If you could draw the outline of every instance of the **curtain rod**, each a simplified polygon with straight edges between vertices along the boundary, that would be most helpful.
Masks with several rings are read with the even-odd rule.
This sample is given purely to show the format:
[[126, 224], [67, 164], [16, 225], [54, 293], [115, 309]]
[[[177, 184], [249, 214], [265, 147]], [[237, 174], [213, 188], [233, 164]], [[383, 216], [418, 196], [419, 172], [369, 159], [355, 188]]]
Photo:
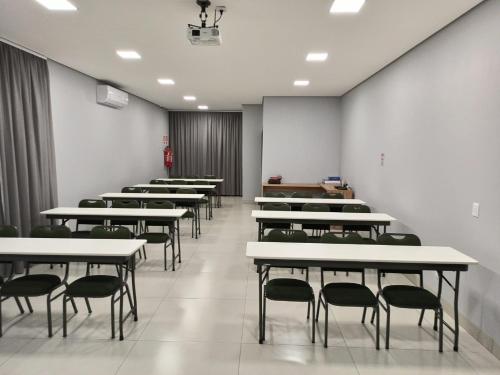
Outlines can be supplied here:
[[47, 57], [28, 48], [11, 41], [2, 37], [0, 37], [0, 41], [19, 49], [45, 60], [47, 60]]

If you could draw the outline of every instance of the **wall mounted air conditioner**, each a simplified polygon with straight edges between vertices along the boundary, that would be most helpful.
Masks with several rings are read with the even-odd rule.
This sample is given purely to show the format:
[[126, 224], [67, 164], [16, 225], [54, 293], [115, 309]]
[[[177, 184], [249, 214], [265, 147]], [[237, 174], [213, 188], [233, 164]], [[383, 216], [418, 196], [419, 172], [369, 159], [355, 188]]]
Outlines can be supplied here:
[[108, 85], [97, 85], [97, 103], [103, 105], [110, 107], [119, 109], [124, 107], [128, 105], [128, 93], [125, 92]]

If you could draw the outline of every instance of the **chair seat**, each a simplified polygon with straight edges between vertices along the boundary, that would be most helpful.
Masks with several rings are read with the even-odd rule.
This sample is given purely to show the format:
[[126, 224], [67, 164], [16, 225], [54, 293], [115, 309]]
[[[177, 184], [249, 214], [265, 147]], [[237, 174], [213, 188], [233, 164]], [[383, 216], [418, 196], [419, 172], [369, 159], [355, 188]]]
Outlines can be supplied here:
[[181, 217], [184, 218], [193, 218], [195, 217], [194, 212], [190, 211], [188, 211]]
[[296, 279], [282, 278], [277, 278], [269, 281], [264, 288], [265, 297], [271, 300], [284, 301], [289, 301], [306, 302], [312, 300], [314, 297], [314, 293], [312, 287], [305, 281]]
[[147, 233], [143, 233], [136, 237], [140, 240], [146, 240], [148, 244], [149, 243], [164, 243], [168, 241], [170, 237], [167, 233], [155, 232], [145, 232]]
[[333, 305], [342, 306], [364, 307], [377, 306], [377, 301], [376, 297], [368, 287], [360, 284], [352, 283], [331, 283], [324, 286], [322, 290], [326, 302]]
[[75, 231], [73, 232], [72, 233], [72, 238], [80, 238], [78, 239], [90, 238], [90, 231]]
[[263, 229], [290, 229], [291, 227], [292, 226], [288, 223], [263, 223]]
[[382, 295], [387, 302], [389, 304], [396, 307], [405, 308], [428, 309], [435, 309], [440, 307], [440, 301], [434, 294], [427, 290], [416, 286], [404, 285], [391, 285], [383, 288], [382, 291]]
[[19, 277], [4, 283], [1, 290], [1, 294], [5, 296], [38, 296], [47, 294], [56, 287], [61, 284], [61, 280], [57, 275], [45, 274], [33, 274]]
[[68, 286], [66, 294], [73, 297], [82, 297], [97, 298], [110, 296], [120, 289], [121, 281], [117, 276], [101, 275], [90, 275], [77, 279]]

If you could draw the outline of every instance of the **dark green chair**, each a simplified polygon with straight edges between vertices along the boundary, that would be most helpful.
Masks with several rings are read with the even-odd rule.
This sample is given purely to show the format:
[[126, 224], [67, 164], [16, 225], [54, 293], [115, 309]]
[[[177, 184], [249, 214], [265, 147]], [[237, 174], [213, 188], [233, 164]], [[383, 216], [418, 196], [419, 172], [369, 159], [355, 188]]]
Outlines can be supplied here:
[[[212, 214], [208, 211], [210, 210], [209, 200], [212, 196], [216, 196], [216, 194], [215, 190], [211, 190], [205, 193], [207, 197], [211, 197], [209, 198], [203, 198], [199, 203], [205, 207], [206, 218], [207, 220], [211, 219]], [[194, 181], [193, 185], [210, 185], [210, 182], [202, 180], [198, 180]]]
[[[216, 187], [214, 194], [214, 195], [216, 198], [216, 205], [217, 207], [221, 207], [221, 196], [219, 191], [219, 187]], [[215, 179], [218, 178], [214, 175], [207, 174], [202, 178], [209, 179]]]
[[142, 193], [143, 191], [143, 189], [139, 187], [123, 187], [121, 191], [123, 193]]
[[[372, 229], [370, 225], [361, 225], [351, 224], [343, 225], [343, 232], [369, 232], [369, 237], [372, 238]], [[344, 205], [342, 211], [348, 213], [372, 213], [369, 207], [365, 205], [353, 204], [355, 205]]]
[[[311, 307], [314, 316], [315, 306], [315, 297], [314, 292], [309, 282], [309, 273], [306, 267], [306, 280], [290, 278], [279, 278], [269, 279], [270, 267], [266, 267], [265, 274], [266, 283], [264, 287], [263, 312], [263, 337], [265, 340], [266, 305], [267, 300], [291, 302], [307, 302], [308, 306], [307, 313], [307, 319], [310, 319]], [[307, 242], [307, 234], [303, 231], [289, 231], [286, 233], [278, 229], [274, 229], [266, 236], [265, 241], [274, 242]], [[312, 342], [315, 343], [315, 318], [312, 321]], [[290, 268], [288, 267], [278, 267], [281, 268]]]
[[[132, 226], [132, 232], [133, 234], [137, 233], [138, 224], [139, 224], [138, 220], [134, 219], [124, 218], [116, 218], [110, 220], [110, 226]], [[113, 200], [111, 208], [127, 208], [131, 209], [140, 208], [140, 203], [135, 200], [131, 200], [120, 199], [116, 200]]]
[[[29, 300], [30, 297], [35, 297], [46, 296], [48, 327], [48, 336], [52, 338], [52, 324], [51, 303], [60, 296], [64, 294], [64, 291], [52, 297], [52, 293], [60, 287], [68, 287], [69, 263], [65, 264], [65, 271], [63, 279], [56, 275], [50, 274], [30, 274], [30, 266], [36, 262], [30, 262], [26, 264], [25, 275], [6, 281], [0, 289], [0, 337], [2, 334], [1, 301], [6, 297], [24, 297], [31, 313], [33, 309]], [[32, 229], [31, 233], [31, 237], [36, 238], [71, 238], [71, 229], [62, 225], [60, 226], [39, 226]], [[72, 305], [76, 314], [77, 309], [73, 299], [71, 299]]]
[[[89, 238], [90, 230], [79, 230], [79, 226], [82, 225], [93, 226], [97, 226], [104, 225], [104, 219], [77, 219], [76, 222], [76, 226], [75, 230], [72, 234], [72, 238]], [[78, 207], [87, 208], [106, 208], [106, 204], [103, 200], [89, 199], [84, 199], [79, 202]]]
[[186, 178], [189, 179], [197, 179], [200, 178], [196, 175], [187, 175]]
[[[289, 204], [285, 203], [265, 203], [262, 207], [263, 210], [280, 211], [291, 211], [291, 208]], [[290, 223], [263, 223], [262, 226], [262, 235], [264, 235], [265, 230], [268, 229], [286, 229], [288, 230], [292, 228]]]
[[170, 191], [168, 187], [150, 187], [152, 188], [148, 188], [147, 191], [148, 193], [157, 194], [166, 194], [170, 193]]
[[276, 192], [270, 191], [272, 192], [266, 192], [264, 193], [264, 197], [279, 198], [285, 198], [288, 196], [283, 192]]
[[[321, 194], [320, 198], [325, 199], [344, 199], [344, 195], [341, 193], [324, 193], [322, 194]], [[330, 206], [329, 208], [331, 212], [342, 212], [342, 206]]]
[[[12, 225], [0, 225], [0, 238], [18, 238], [19, 234], [17, 227]], [[10, 265], [10, 271], [9, 275], [8, 280], [12, 280], [15, 271], [13, 262], [8, 262], [10, 263], [5, 263]], [[18, 297], [13, 297], [16, 303], [21, 314], [24, 314], [24, 310], [20, 301]], [[5, 280], [0, 275], [0, 289], [3, 284]], [[11, 297], [5, 297], [2, 302], [6, 300]]]
[[[329, 224], [310, 224], [304, 223], [306, 224], [302, 224], [302, 230], [312, 230], [312, 237], [320, 237], [323, 232], [327, 232], [331, 229]], [[308, 203], [302, 205], [302, 211], [317, 212], [330, 212], [328, 205], [322, 204]]]
[[184, 180], [174, 180], [170, 182], [172, 185], [186, 185], [186, 181]]
[[[301, 191], [298, 192], [293, 192], [290, 197], [293, 198], [311, 198], [314, 196], [313, 195], [311, 192]], [[301, 211], [302, 209], [302, 204], [297, 204], [293, 203], [295, 204], [291, 204], [291, 210], [294, 211]]]
[[[91, 298], [104, 298], [111, 297], [111, 324], [112, 338], [115, 338], [115, 318], [114, 309], [115, 303], [119, 301], [120, 287], [124, 287], [128, 298], [131, 309], [133, 308], [132, 298], [128, 284], [122, 281], [121, 276], [105, 275], [91, 275], [87, 266], [86, 276], [79, 278], [68, 285], [63, 297], [63, 337], [67, 337], [67, 302], [72, 301], [76, 298], [84, 298], [88, 312], [90, 315], [92, 311], [89, 300]], [[109, 227], [99, 226], [92, 229], [90, 234], [90, 238], [95, 239], [122, 239], [127, 240], [133, 238], [129, 229], [124, 227]], [[119, 271], [120, 265], [116, 265]], [[126, 268], [125, 273], [129, 272]]]
[[[145, 220], [145, 232], [136, 237], [139, 239], [146, 240], [148, 244], [164, 244], [164, 270], [167, 270], [167, 247], [171, 246], [172, 254], [172, 261], [173, 259], [172, 268], [175, 272], [175, 262], [176, 258], [174, 241], [175, 237], [174, 232], [175, 231], [174, 226], [175, 222], [171, 220], [153, 219]], [[163, 200], [159, 201], [151, 201], [146, 204], [146, 208], [151, 209], [174, 209], [175, 205], [171, 202]], [[149, 232], [149, 227], [161, 227], [163, 232]], [[143, 246], [144, 257], [147, 259], [146, 250], [145, 246]], [[178, 256], [180, 264], [181, 258], [180, 249]], [[169, 233], [165, 233], [165, 227], [169, 228]]]
[[[324, 307], [325, 317], [325, 327], [324, 348], [328, 347], [328, 305], [348, 307], [358, 307], [363, 308], [363, 312], [361, 321], [364, 325], [367, 308], [373, 308], [374, 316], [376, 319], [376, 349], [379, 349], [379, 310], [377, 297], [374, 294], [366, 285], [365, 280], [365, 269], [356, 267], [342, 267], [321, 268], [321, 288], [318, 299], [318, 308], [316, 314], [316, 322], [319, 318], [320, 307]], [[343, 244], [357, 244], [362, 245], [367, 243], [358, 233], [352, 233], [345, 237], [339, 236], [333, 233], [325, 233], [320, 240], [321, 243]], [[361, 283], [336, 282], [332, 282], [325, 285], [325, 281], [324, 272], [331, 272], [336, 273], [338, 271], [343, 271], [361, 274]]]
[[[410, 270], [378, 269], [377, 271], [379, 291], [377, 297], [381, 296], [386, 303], [381, 305], [386, 312], [387, 319], [386, 326], [386, 349], [389, 349], [390, 328], [391, 306], [407, 309], [418, 309], [422, 311], [417, 325], [421, 326], [424, 316], [425, 310], [434, 310], [434, 324], [433, 329], [438, 332], [438, 320], [439, 322], [439, 352], [443, 352], [443, 309], [441, 303], [442, 281], [442, 272], [438, 271], [439, 283], [437, 296], [431, 292], [424, 288], [423, 271]], [[378, 237], [377, 243], [381, 245], [408, 246], [421, 246], [421, 241], [415, 234], [386, 233]], [[419, 286], [409, 285], [389, 285], [382, 288], [381, 276], [389, 273], [410, 274], [419, 276]]]
[[[177, 206], [188, 210], [182, 218], [185, 219], [191, 219], [192, 229], [192, 238], [196, 237], [195, 236], [195, 230], [199, 231], [197, 221], [198, 219], [196, 209], [196, 203], [189, 201], [179, 202], [178, 201]], [[181, 189], [177, 189], [176, 194], [197, 194], [196, 189], [182, 188]]]

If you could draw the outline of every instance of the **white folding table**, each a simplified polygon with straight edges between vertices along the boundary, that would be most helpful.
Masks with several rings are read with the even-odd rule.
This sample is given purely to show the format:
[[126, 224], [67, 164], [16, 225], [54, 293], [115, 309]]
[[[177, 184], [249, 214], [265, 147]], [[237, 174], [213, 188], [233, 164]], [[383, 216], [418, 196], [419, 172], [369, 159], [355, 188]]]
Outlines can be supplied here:
[[319, 198], [298, 198], [276, 197], [255, 197], [255, 203], [259, 204], [260, 208], [266, 203], [286, 203], [292, 205], [315, 204], [323, 204], [336, 207], [341, 207], [345, 205], [364, 205], [367, 203], [359, 199], [341, 199]]
[[252, 216], [258, 223], [258, 238], [260, 242], [263, 234], [264, 223], [281, 223], [318, 224], [341, 225], [362, 225], [374, 227], [377, 234], [380, 234], [379, 227], [383, 225], [385, 234], [386, 227], [396, 220], [395, 218], [383, 213], [359, 213], [337, 212], [320, 212], [298, 211], [284, 211], [252, 210]]
[[[117, 265], [122, 283], [120, 289], [120, 316], [119, 320], [120, 340], [123, 340], [123, 323], [129, 316], [134, 315], [134, 320], [138, 321], [137, 297], [135, 283], [135, 253], [147, 242], [143, 240], [91, 239], [50, 238], [0, 238], [0, 262], [14, 262], [19, 261], [53, 263], [87, 262], [92, 263], [105, 263]], [[129, 271], [131, 276], [133, 303], [131, 311], [123, 318], [123, 294]], [[66, 272], [65, 279], [69, 276]]]
[[[247, 242], [246, 256], [253, 259], [257, 267], [259, 278], [259, 342], [263, 343], [262, 314], [262, 286], [267, 276], [268, 266], [291, 267], [314, 267], [333, 268], [337, 267], [377, 269], [438, 271], [440, 282], [444, 281], [450, 286], [454, 293], [454, 328], [445, 322], [445, 326], [454, 332], [454, 350], [458, 351], [459, 335], [459, 324], [458, 305], [460, 272], [467, 271], [469, 266], [479, 264], [476, 260], [450, 247], [430, 246], [402, 246], [304, 243], [252, 242]], [[455, 281], [453, 285], [443, 274], [444, 270], [455, 272]], [[266, 268], [264, 273], [262, 267]]]
[[[130, 219], [139, 221], [148, 220], [161, 219], [165, 221], [172, 221], [173, 225], [169, 227], [174, 254], [175, 254], [175, 232], [177, 232], [178, 252], [178, 260], [181, 264], [180, 228], [179, 222], [182, 217], [187, 211], [186, 209], [155, 209], [133, 208], [94, 208], [72, 207], [60, 207], [43, 211], [40, 214], [47, 217], [53, 224], [55, 220], [60, 219], [63, 224], [72, 219], [102, 219], [106, 220], [115, 219]], [[175, 270], [175, 259], [173, 259], [173, 270]]]

